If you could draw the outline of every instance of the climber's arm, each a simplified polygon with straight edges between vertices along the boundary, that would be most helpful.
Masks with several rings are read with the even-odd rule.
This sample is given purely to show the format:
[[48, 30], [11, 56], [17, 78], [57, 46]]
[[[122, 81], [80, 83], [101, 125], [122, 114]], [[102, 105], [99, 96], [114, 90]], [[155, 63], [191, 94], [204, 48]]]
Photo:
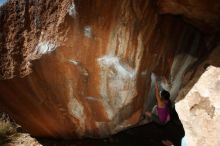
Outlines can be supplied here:
[[155, 83], [155, 94], [158, 106], [160, 107], [163, 106], [163, 101], [162, 101], [160, 96], [157, 80]]

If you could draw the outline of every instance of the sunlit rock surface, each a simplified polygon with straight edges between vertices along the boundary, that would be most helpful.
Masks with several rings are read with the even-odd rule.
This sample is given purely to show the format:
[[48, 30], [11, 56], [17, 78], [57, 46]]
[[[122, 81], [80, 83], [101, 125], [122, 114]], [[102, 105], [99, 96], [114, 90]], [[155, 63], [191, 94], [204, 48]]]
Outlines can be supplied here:
[[17, 129], [21, 127], [15, 123], [9, 116], [3, 113], [0, 113], [0, 145], [3, 146], [42, 146], [42, 145], [38, 143], [38, 141], [34, 138], [32, 138], [29, 134], [25, 133], [20, 133], [22, 132]]
[[220, 146], [220, 139], [218, 138], [218, 134], [220, 130], [219, 122], [220, 120], [220, 68], [210, 66], [207, 70], [200, 78], [198, 81], [189, 92], [183, 100], [179, 101], [176, 105], [176, 109], [182, 122], [184, 127], [187, 140], [187, 145], [192, 146]]
[[29, 134], [25, 133], [19, 133], [15, 135], [10, 137], [9, 141], [1, 145], [4, 146], [42, 146], [36, 139], [31, 137]]
[[156, 0], [122, 0], [118, 1], [106, 0], [40, 0], [36, 1], [30, 0], [21, 0], [17, 3], [11, 0], [0, 9], [0, 83], [0, 106], [7, 112], [25, 129], [33, 135], [39, 136], [62, 137], [93, 136], [104, 136], [115, 133], [137, 123], [145, 109], [150, 109], [155, 101], [151, 90], [154, 84], [152, 77], [165, 76], [169, 81], [169, 89], [174, 100], [181, 86], [183, 76], [188, 70], [194, 71], [191, 67], [197, 65], [198, 61], [211, 51], [215, 43], [215, 36], [206, 37], [191, 25], [187, 24], [180, 18], [168, 15], [158, 15]]

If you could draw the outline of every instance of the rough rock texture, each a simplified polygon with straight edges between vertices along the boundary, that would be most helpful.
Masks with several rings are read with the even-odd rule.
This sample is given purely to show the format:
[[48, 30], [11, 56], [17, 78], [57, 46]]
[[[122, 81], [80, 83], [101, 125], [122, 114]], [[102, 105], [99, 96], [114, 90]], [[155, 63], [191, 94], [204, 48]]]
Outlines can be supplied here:
[[219, 29], [220, 21], [220, 13], [219, 8], [220, 10], [220, 4], [218, 0], [180, 0], [158, 0], [158, 4], [159, 8], [161, 14], [169, 14], [180, 15], [184, 17], [187, 22], [189, 22], [197, 27], [201, 30], [207, 33], [214, 33], [219, 32], [220, 28]]
[[187, 145], [192, 146], [220, 146], [220, 139], [218, 138], [218, 134], [220, 130], [219, 124], [220, 118], [220, 68], [210, 66], [204, 74], [200, 78], [198, 81], [189, 92], [183, 100], [179, 101], [176, 105], [176, 109], [183, 124], [185, 130], [185, 134], [187, 139]]
[[29, 134], [25, 133], [19, 133], [10, 137], [9, 138], [9, 142], [2, 144], [2, 146], [42, 146], [36, 139], [31, 137]]
[[21, 133], [17, 130], [20, 126], [16, 124], [13, 120], [9, 118], [9, 116], [3, 113], [0, 113], [0, 145], [3, 146], [42, 146], [42, 145], [38, 143], [36, 139], [32, 138], [29, 134], [25, 133]]
[[168, 15], [159, 15], [157, 11], [157, 3], [153, 0], [122, 0], [118, 1], [106, 0], [37, 0], [23, 0], [17, 1], [10, 0], [7, 4], [1, 7], [0, 16], [0, 101], [0, 106], [7, 112], [23, 127], [34, 135], [39, 136], [64, 137], [85, 136], [104, 136], [115, 133], [137, 123], [143, 111], [151, 106], [155, 99], [147, 98], [154, 83], [150, 81], [153, 75], [169, 77], [171, 95], [174, 99], [181, 86], [182, 79], [185, 73], [202, 58], [211, 51], [216, 41], [216, 36], [205, 36], [196, 29], [179, 18]]

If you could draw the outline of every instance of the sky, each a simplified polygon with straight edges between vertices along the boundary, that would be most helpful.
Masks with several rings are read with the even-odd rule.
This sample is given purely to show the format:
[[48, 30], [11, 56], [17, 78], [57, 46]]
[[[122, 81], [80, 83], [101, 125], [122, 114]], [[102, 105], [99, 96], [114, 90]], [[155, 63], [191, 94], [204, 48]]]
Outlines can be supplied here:
[[5, 2], [8, 0], [0, 0], [0, 6]]

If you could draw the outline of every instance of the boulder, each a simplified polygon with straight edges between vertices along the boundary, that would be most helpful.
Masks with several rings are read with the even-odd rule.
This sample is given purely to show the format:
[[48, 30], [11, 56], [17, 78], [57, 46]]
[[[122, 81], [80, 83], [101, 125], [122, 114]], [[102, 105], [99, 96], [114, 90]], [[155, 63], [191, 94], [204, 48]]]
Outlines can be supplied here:
[[218, 134], [220, 130], [219, 122], [220, 120], [220, 68], [218, 67], [210, 66], [202, 75], [185, 97], [185, 98], [176, 103], [176, 109], [183, 125], [185, 131], [186, 141], [188, 146], [220, 146], [220, 141], [218, 137]]

